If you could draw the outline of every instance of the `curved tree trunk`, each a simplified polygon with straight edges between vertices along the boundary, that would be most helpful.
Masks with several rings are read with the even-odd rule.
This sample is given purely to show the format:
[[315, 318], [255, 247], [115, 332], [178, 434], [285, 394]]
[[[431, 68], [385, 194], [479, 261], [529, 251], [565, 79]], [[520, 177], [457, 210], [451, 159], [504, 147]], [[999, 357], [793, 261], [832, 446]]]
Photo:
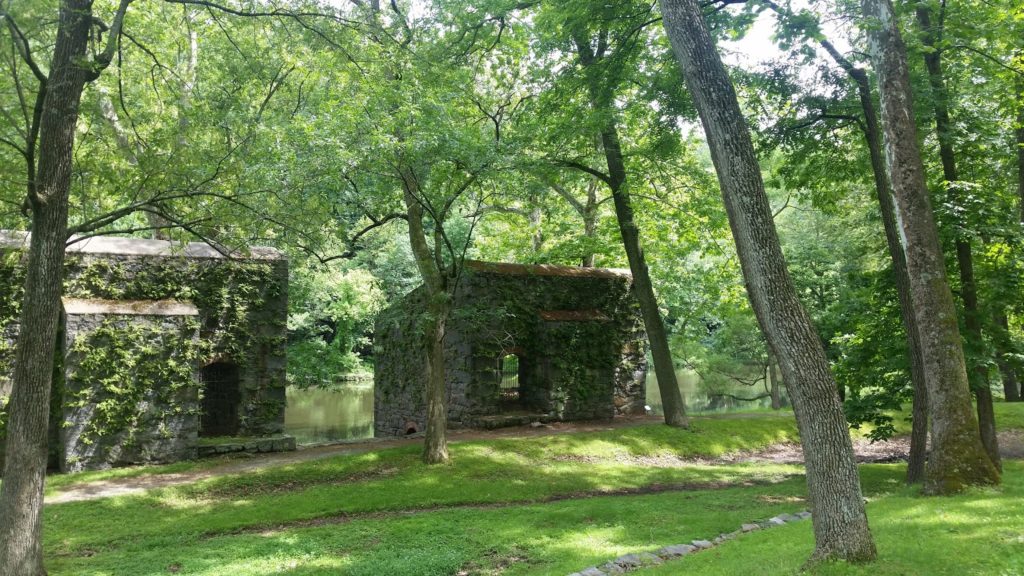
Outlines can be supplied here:
[[947, 278], [936, 226], [925, 184], [923, 166], [918, 148], [905, 50], [889, 0], [862, 0], [864, 17], [870, 21], [869, 44], [878, 78], [883, 133], [897, 220], [906, 257], [914, 315], [919, 330], [932, 427], [932, 452], [928, 462], [926, 492], [940, 494], [956, 492], [969, 485], [999, 483], [999, 474], [981, 444], [977, 424], [971, 410], [971, 400], [955, 307]]
[[806, 460], [809, 500], [812, 507], [816, 546], [811, 560], [840, 559], [856, 562], [874, 560], [876, 552], [866, 516], [848, 428], [821, 342], [796, 294], [787, 271], [752, 142], [729, 77], [719, 57], [696, 0], [661, 0], [663, 22], [702, 121], [723, 195], [751, 303], [763, 331], [778, 357], [794, 408]]
[[80, 63], [85, 62], [91, 22], [91, 0], [66, 0], [61, 3], [58, 29], [40, 124], [38, 167], [30, 203], [32, 210], [32, 228], [25, 285], [25, 296], [20, 317], [21, 332], [17, 341], [12, 395], [10, 400], [3, 481], [0, 485], [0, 574], [7, 576], [38, 576], [44, 574], [41, 542], [43, 493], [47, 460], [49, 408], [58, 318], [60, 313], [70, 185], [72, 170], [74, 141], [81, 96], [89, 74]]
[[[955, 248], [961, 286], [960, 290], [964, 312], [967, 341], [966, 351], [973, 352], [967, 355], [969, 380], [977, 398], [977, 411], [982, 442], [990, 458], [997, 468], [1002, 469], [996, 433], [992, 394], [990, 389], [988, 368], [982, 358], [984, 345], [977, 287], [974, 272], [972, 249], [969, 240], [957, 234]], [[948, 97], [941, 60], [941, 52], [936, 45], [936, 33], [931, 21], [929, 8], [924, 4], [919, 4], [916, 10], [917, 20], [922, 32], [922, 41], [929, 49], [924, 56], [932, 93], [933, 110], [942, 168], [949, 198], [955, 201], [958, 196], [959, 178], [955, 158], [952, 128], [948, 104]], [[963, 228], [965, 223], [960, 222], [958, 227]]]

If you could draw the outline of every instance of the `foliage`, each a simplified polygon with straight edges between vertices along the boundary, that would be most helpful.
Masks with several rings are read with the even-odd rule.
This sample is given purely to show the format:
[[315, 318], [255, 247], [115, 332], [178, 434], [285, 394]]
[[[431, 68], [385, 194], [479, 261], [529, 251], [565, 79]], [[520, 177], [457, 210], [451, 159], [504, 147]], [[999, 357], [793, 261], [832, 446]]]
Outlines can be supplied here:
[[366, 270], [356, 268], [343, 271], [329, 268], [301, 268], [292, 272], [289, 284], [289, 316], [288, 320], [289, 340], [289, 383], [305, 387], [317, 385], [333, 385], [338, 376], [354, 372], [364, 367], [368, 354], [374, 319], [385, 303], [385, 295], [380, 287], [380, 282]]
[[[68, 350], [73, 363], [73, 381], [64, 384], [70, 391], [64, 398], [64, 410], [86, 409], [90, 416], [78, 440], [87, 446], [116, 437], [120, 446], [133, 446], [138, 443], [137, 436], [142, 434], [167, 437], [176, 432], [168, 426], [168, 420], [198, 414], [199, 387], [196, 381], [196, 369], [204, 348], [196, 338], [198, 323], [192, 318], [166, 325], [133, 323], [121, 318], [108, 318], [96, 328], [80, 335]], [[76, 385], [83, 382], [91, 384], [84, 386]]]

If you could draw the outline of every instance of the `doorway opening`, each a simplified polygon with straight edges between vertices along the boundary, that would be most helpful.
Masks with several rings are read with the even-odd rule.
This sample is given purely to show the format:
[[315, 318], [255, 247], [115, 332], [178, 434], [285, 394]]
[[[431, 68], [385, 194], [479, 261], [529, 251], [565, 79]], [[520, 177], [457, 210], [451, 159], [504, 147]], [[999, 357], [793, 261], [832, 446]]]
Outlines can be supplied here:
[[239, 371], [236, 365], [225, 362], [215, 362], [203, 368], [200, 375], [203, 388], [202, 411], [199, 435], [204, 437], [233, 436], [238, 433], [239, 425], [238, 409], [240, 402], [240, 390]]

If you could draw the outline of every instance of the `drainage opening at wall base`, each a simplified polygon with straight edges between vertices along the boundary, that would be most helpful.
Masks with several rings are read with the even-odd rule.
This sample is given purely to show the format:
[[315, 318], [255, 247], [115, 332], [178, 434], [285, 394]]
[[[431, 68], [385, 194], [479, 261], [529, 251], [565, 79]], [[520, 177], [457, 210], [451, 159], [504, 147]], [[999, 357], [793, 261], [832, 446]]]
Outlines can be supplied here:
[[407, 421], [403, 426], [405, 435], [407, 436], [412, 435], [418, 433], [418, 427], [416, 423], [411, 421]]
[[236, 365], [226, 362], [216, 362], [203, 367], [200, 374], [203, 389], [202, 410], [199, 435], [204, 437], [233, 436], [237, 434], [239, 429], [239, 406], [241, 400], [239, 370]]

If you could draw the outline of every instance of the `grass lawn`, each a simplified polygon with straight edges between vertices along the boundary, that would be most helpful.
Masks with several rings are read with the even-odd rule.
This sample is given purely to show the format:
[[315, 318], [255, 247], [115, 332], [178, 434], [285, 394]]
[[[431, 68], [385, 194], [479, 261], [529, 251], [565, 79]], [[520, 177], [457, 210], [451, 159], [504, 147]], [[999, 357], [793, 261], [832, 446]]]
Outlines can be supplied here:
[[[418, 462], [419, 447], [394, 448], [279, 467], [135, 495], [46, 506], [44, 529], [47, 566], [52, 575], [149, 574], [246, 575], [266, 574], [483, 575], [567, 574], [624, 554], [729, 532], [744, 522], [805, 508], [802, 468], [782, 465], [704, 465], [683, 462], [681, 458], [710, 457], [797, 438], [792, 418], [758, 417], [735, 419], [697, 419], [694, 433], [653, 425], [602, 432], [508, 440], [471, 441], [452, 445], [453, 465], [427, 468]], [[862, 466], [862, 478], [882, 559], [868, 569], [829, 565], [815, 570], [819, 574], [1024, 574], [1024, 462], [1007, 462], [1004, 486], [951, 498], [925, 499], [902, 485], [902, 465]], [[714, 573], [790, 574], [797, 570], [813, 546], [810, 522], [756, 533], [643, 574]], [[1024, 422], [1024, 405], [999, 405], [1004, 422]]]

